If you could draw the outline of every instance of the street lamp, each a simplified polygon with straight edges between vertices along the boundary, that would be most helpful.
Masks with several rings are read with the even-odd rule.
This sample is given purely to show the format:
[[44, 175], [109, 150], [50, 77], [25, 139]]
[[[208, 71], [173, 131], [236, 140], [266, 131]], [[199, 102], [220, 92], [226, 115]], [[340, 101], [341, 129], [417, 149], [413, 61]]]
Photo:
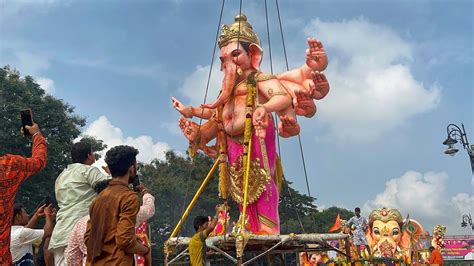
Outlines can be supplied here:
[[463, 214], [462, 217], [461, 227], [464, 227], [462, 228], [469, 226], [467, 225], [471, 226], [472, 230], [474, 230], [474, 225], [472, 221], [471, 214]]
[[464, 149], [466, 149], [468, 154], [470, 158], [471, 168], [472, 173], [474, 174], [474, 145], [471, 146], [468, 141], [463, 123], [461, 126], [462, 128], [454, 124], [449, 124], [447, 127], [447, 139], [442, 143], [449, 147], [443, 152], [453, 157], [459, 150], [453, 146], [460, 141]]

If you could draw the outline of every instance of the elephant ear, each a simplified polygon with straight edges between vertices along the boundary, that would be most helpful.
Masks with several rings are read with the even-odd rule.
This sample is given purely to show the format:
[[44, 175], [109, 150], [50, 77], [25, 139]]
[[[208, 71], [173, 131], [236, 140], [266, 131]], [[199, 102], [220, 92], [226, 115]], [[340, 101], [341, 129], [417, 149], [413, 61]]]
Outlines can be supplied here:
[[377, 242], [373, 239], [372, 234], [372, 228], [369, 227], [366, 231], [366, 238], [368, 242], [369, 247], [373, 247], [376, 243]]
[[251, 62], [252, 68], [256, 69], [254, 70], [259, 70], [263, 55], [263, 51], [261, 47], [259, 45], [252, 43], [249, 47], [251, 55]]
[[423, 226], [417, 221], [413, 219], [409, 219], [409, 220], [406, 219], [402, 222], [404, 223], [402, 233], [402, 237], [400, 241], [400, 246], [405, 247], [409, 247], [411, 243], [411, 238], [415, 241], [417, 241], [421, 235], [423, 235], [424, 231]]

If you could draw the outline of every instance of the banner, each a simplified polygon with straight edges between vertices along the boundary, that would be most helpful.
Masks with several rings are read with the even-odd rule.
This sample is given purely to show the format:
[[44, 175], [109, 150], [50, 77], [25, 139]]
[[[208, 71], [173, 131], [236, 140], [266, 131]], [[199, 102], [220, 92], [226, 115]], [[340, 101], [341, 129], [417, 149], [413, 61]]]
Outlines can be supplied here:
[[444, 239], [446, 245], [444, 249], [442, 249], [442, 255], [445, 260], [474, 260], [474, 235], [461, 235], [451, 236], [447, 235]]

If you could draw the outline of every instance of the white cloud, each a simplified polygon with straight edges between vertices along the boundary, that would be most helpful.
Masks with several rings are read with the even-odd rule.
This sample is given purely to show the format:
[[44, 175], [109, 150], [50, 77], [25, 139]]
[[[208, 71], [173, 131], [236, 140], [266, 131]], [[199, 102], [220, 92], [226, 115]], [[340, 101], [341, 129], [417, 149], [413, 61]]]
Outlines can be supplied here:
[[[210, 66], [202, 66], [198, 65], [193, 73], [187, 77], [184, 81], [182, 86], [177, 91], [186, 98], [187, 102], [182, 101], [185, 105], [190, 104], [194, 106], [198, 106], [203, 103], [204, 97], [205, 95], [207, 82], [209, 74]], [[214, 64], [208, 89], [207, 101], [208, 103], [213, 101], [216, 99], [221, 88], [221, 86], [223, 75], [220, 71], [220, 63], [216, 61]]]
[[10, 65], [13, 67], [18, 69], [22, 74], [35, 76], [39, 75], [43, 71], [49, 69], [50, 65], [49, 59], [45, 54], [39, 53], [35, 53], [24, 51], [19, 51], [14, 53], [14, 57], [9, 60], [11, 60]]
[[446, 182], [450, 179], [445, 172], [438, 173], [430, 172], [424, 174], [414, 171], [408, 171], [401, 176], [390, 180], [386, 182], [384, 191], [376, 195], [375, 199], [367, 201], [364, 205], [363, 211], [368, 214], [372, 210], [384, 206], [397, 209], [405, 216], [410, 213], [410, 217], [420, 222], [424, 227], [424, 229], [431, 232], [435, 224], [440, 224], [447, 225], [447, 234], [459, 234], [466, 233], [465, 229], [460, 227], [460, 222], [462, 214], [467, 213], [474, 213], [474, 196], [464, 193], [460, 193], [451, 197], [445, 193]]
[[50, 68], [50, 63], [49, 59], [47, 55], [42, 53], [34, 53], [26, 51], [18, 51], [6, 56], [0, 60], [0, 65], [10, 65], [11, 68], [19, 71], [21, 75], [25, 76], [27, 75], [32, 76], [45, 92], [52, 95], [56, 91], [54, 80], [44, 77], [43, 73]]
[[36, 78], [36, 80], [37, 82], [43, 90], [45, 90], [46, 93], [51, 95], [54, 94], [55, 90], [55, 88], [54, 81], [48, 78], [40, 77]]
[[451, 198], [451, 200], [454, 204], [459, 213], [463, 213], [464, 214], [469, 213], [474, 214], [473, 207], [474, 209], [474, 195], [470, 195], [465, 193], [459, 193]]
[[[172, 149], [166, 142], [154, 142], [151, 136], [147, 136], [129, 137], [125, 137], [121, 129], [113, 125], [105, 116], [101, 116], [89, 125], [83, 133], [85, 135], [93, 136], [104, 141], [107, 145], [109, 149], [118, 145], [129, 145], [137, 148], [140, 152], [137, 157], [138, 160], [145, 163], [149, 163], [155, 159], [165, 159], [165, 151]], [[103, 155], [99, 161], [94, 165], [101, 166], [106, 164], [103, 161], [106, 151], [103, 151], [101, 155]]]
[[319, 119], [330, 127], [330, 134], [342, 140], [368, 140], [379, 137], [384, 133], [397, 127], [415, 115], [428, 111], [436, 107], [440, 100], [440, 88], [435, 83], [427, 87], [421, 82], [416, 80], [410, 70], [410, 62], [413, 56], [411, 45], [386, 26], [373, 24], [363, 18], [339, 22], [324, 22], [318, 19], [312, 21], [304, 30], [307, 35], [316, 37], [322, 41], [329, 53], [330, 63], [326, 73], [331, 85], [331, 90], [328, 96], [319, 103]]

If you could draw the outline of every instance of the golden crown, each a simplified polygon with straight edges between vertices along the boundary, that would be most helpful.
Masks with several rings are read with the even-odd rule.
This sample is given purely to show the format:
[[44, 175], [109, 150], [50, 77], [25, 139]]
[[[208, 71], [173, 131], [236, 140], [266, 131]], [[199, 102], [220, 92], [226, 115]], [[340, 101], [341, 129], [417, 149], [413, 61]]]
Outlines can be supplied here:
[[235, 16], [235, 21], [233, 24], [227, 25], [224, 24], [221, 29], [218, 41], [219, 49], [233, 41], [244, 41], [260, 45], [260, 42], [258, 37], [254, 31], [250, 23], [247, 22], [247, 18], [244, 14], [240, 14]]
[[398, 222], [400, 225], [403, 221], [403, 218], [399, 211], [395, 209], [389, 209], [385, 207], [372, 211], [369, 217], [369, 223], [371, 223], [376, 220], [379, 220], [386, 223], [387, 222], [392, 220]]

